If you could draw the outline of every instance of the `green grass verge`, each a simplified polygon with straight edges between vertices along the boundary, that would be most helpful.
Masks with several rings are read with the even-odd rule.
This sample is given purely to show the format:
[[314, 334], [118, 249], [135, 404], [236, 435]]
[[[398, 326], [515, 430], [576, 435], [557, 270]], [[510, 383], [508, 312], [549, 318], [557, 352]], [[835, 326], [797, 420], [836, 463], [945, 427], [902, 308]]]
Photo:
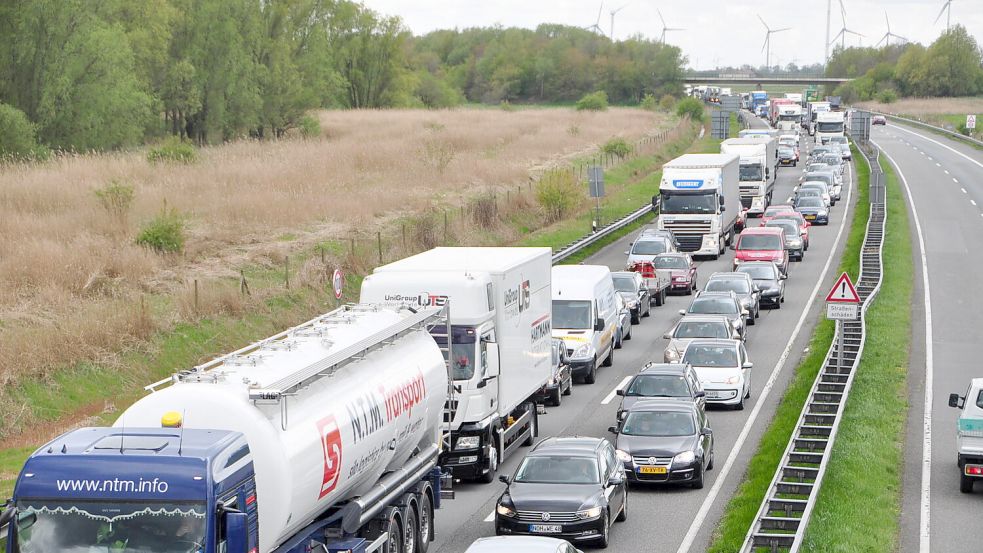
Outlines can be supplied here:
[[[965, 123], [966, 116], [962, 114], [944, 114], [918, 115], [902, 114], [901, 117], [917, 120], [927, 124], [945, 128], [951, 126], [951, 130], [958, 133], [958, 128], [961, 123]], [[983, 147], [967, 140], [960, 140], [941, 130], [912, 125], [914, 128], [927, 131], [933, 134], [947, 138], [972, 147], [977, 150], [983, 151]], [[977, 117], [980, 125], [983, 125], [983, 114], [978, 114]], [[974, 138], [980, 140], [981, 138], [978, 133]], [[979, 132], [980, 126], [977, 129]]]
[[897, 177], [887, 161], [881, 158], [881, 166], [887, 176], [887, 219], [883, 257], [890, 262], [890, 269], [884, 272], [881, 290], [867, 313], [867, 339], [823, 483], [804, 542], [803, 551], [835, 551], [892, 552], [897, 550], [903, 463], [904, 434], [907, 409], [907, 372], [911, 331], [911, 306], [914, 270], [907, 209]]
[[[793, 432], [795, 425], [833, 339], [835, 330], [833, 322], [823, 318], [817, 326], [810, 341], [809, 352], [798, 364], [778, 406], [776, 413], [762, 437], [757, 449], [749, 464], [745, 478], [730, 501], [714, 534], [708, 553], [731, 553], [739, 550], [758, 510]], [[840, 270], [847, 271], [855, 281], [859, 273], [859, 257], [869, 216], [869, 189], [870, 171], [859, 151], [852, 147], [858, 182], [857, 203], [841, 259]]]

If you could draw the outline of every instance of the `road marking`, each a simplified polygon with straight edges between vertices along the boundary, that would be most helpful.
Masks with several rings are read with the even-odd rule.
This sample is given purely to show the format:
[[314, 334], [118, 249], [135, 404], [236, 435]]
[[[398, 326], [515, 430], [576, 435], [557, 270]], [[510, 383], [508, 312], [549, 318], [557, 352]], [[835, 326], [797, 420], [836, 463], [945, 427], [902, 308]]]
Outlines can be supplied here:
[[965, 188], [961, 188], [962, 193], [966, 194], [967, 192]]
[[933, 139], [923, 135], [907, 129], [901, 128], [904, 131], [914, 135], [947, 149], [982, 168], [983, 168], [983, 163], [982, 163], [951, 147]]
[[620, 382], [601, 402], [602, 406], [608, 404], [613, 400], [616, 395], [617, 391], [620, 389], [631, 379], [632, 375], [624, 377]]
[[[766, 400], [789, 356], [793, 344], [798, 336], [831, 266], [833, 255], [841, 241], [849, 209], [846, 209], [828, 258], [813, 289], [788, 342], [758, 398], [733, 447], [708, 494], [695, 517], [676, 553], [689, 553], [698, 534], [735, 463]], [[851, 168], [851, 185], [847, 191], [846, 205], [848, 206], [853, 194], [852, 177], [852, 166]]]
[[489, 515], [485, 517], [484, 522], [493, 522], [495, 518], [496, 510], [493, 510]]
[[970, 203], [974, 206], [978, 205], [977, 204], [974, 200], [970, 200]]
[[936, 165], [939, 167], [941, 167], [941, 164], [938, 162], [936, 162]]
[[944, 170], [944, 172], [947, 176], [948, 175], [951, 173], [947, 170]]
[[931, 298], [926, 248], [922, 229], [909, 184], [900, 168], [891, 156], [882, 150], [885, 155], [895, 168], [906, 191], [914, 220], [918, 239], [922, 272], [922, 281], [924, 292], [925, 326], [925, 380], [922, 455], [921, 480], [921, 497], [919, 553], [930, 553], [931, 479], [933, 382], [934, 371], [933, 336]]
[[933, 160], [932, 156], [928, 155], [930, 156], [927, 156], [928, 161], [929, 160]]
[[953, 182], [958, 184], [959, 183], [958, 179], [953, 177]]

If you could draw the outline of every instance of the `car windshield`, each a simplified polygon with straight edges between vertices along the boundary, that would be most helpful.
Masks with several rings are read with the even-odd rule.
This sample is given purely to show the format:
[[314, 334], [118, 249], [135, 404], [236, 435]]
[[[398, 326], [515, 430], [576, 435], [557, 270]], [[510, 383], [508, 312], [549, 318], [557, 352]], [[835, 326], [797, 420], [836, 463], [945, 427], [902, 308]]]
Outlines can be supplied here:
[[613, 280], [616, 290], [623, 292], [637, 293], [635, 279], [630, 276], [613, 275]]
[[631, 251], [632, 255], [657, 255], [666, 252], [668, 249], [666, 241], [660, 239], [658, 240], [640, 240], [635, 242]]
[[807, 197], [802, 197], [797, 201], [796, 206], [798, 208], [804, 207], [808, 208], [819, 207], [823, 207], [823, 203], [822, 199], [816, 196], [805, 196]]
[[737, 307], [733, 299], [728, 297], [703, 297], [694, 300], [689, 309], [689, 313], [698, 314], [726, 314], [728, 315], [737, 313]]
[[596, 460], [590, 457], [555, 456], [545, 455], [528, 456], [523, 460], [513, 480], [520, 483], [556, 484], [600, 484], [600, 479]]
[[729, 331], [728, 324], [722, 321], [681, 321], [677, 326], [673, 335], [674, 338], [688, 339], [691, 338], [720, 338], [724, 339], [731, 338]]
[[717, 197], [715, 193], [672, 193], [664, 191], [661, 195], [661, 200], [660, 211], [664, 214], [708, 214], [717, 212]]
[[784, 206], [779, 207], [769, 207], [765, 212], [765, 216], [769, 217], [773, 217], [788, 211], [792, 208]]
[[781, 240], [779, 236], [772, 234], [746, 234], [740, 236], [739, 242], [737, 248], [738, 250], [759, 251], [772, 251], [782, 249]]
[[205, 507], [203, 503], [171, 503], [89, 502], [83, 501], [63, 502], [24, 500], [17, 503], [18, 513], [17, 550], [24, 553], [42, 552], [75, 553], [88, 553], [95, 551], [146, 553], [183, 553], [205, 551]]
[[813, 172], [822, 170], [829, 167], [827, 164], [823, 163], [816, 163], [814, 164], [810, 164], [807, 168], [807, 172]]
[[590, 329], [594, 327], [591, 315], [591, 304], [589, 301], [577, 300], [553, 300], [552, 305], [552, 322], [553, 328], [564, 329]]
[[841, 144], [845, 144], [848, 142], [847, 141], [846, 137], [842, 136], [835, 136], [829, 138], [829, 141], [833, 143]]
[[738, 269], [738, 271], [748, 274], [753, 280], [771, 280], [775, 278], [775, 268], [768, 265], [743, 264]]
[[843, 132], [843, 122], [819, 122], [817, 125], [817, 131], [823, 133]]
[[688, 364], [701, 367], [735, 367], [737, 364], [737, 354], [735, 348], [731, 346], [722, 346], [694, 344], [687, 348], [683, 358], [682, 363]]
[[695, 422], [691, 413], [679, 412], [636, 411], [629, 413], [622, 426], [621, 433], [625, 435], [636, 436], [669, 437], [690, 436], [695, 434]]
[[812, 197], [822, 197], [822, 191], [817, 189], [811, 188], [800, 188], [795, 195], [799, 198]]
[[760, 164], [741, 164], [739, 167], [740, 175], [739, 177], [740, 181], [759, 181], [763, 179], [763, 172]]
[[654, 264], [657, 269], [688, 269], [688, 264], [683, 257], [669, 256], [660, 256], [654, 258]]
[[833, 175], [830, 173], [814, 173], [805, 175], [805, 183], [814, 182], [819, 182], [823, 183], [827, 185], [831, 185], [834, 179]]
[[831, 166], [837, 166], [842, 164], [842, 158], [834, 154], [833, 155], [827, 154], [822, 157], [824, 163]]
[[764, 226], [771, 227], [777, 227], [783, 229], [784, 234], [788, 237], [798, 237], [799, 234], [797, 225], [790, 221], [786, 220], [781, 220], [779, 221], [770, 221]]
[[635, 377], [629, 385], [625, 393], [626, 396], [637, 397], [691, 397], [690, 391], [685, 379], [682, 375], [652, 375], [643, 374]]
[[750, 292], [750, 289], [746, 280], [742, 278], [716, 278], [707, 282], [706, 287], [706, 291], [711, 292], [723, 292], [732, 291], [738, 294], [746, 294]]

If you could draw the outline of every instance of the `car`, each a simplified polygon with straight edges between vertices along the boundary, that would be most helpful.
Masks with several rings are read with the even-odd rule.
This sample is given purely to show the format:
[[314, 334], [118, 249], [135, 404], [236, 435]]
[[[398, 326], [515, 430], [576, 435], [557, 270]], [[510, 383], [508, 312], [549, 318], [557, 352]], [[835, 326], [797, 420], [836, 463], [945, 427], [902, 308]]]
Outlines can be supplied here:
[[779, 214], [794, 211], [794, 207], [790, 204], [773, 204], [767, 208], [761, 217], [761, 225], [765, 224], [774, 217]]
[[540, 536], [495, 536], [476, 539], [464, 553], [583, 553], [565, 540]]
[[711, 292], [731, 291], [738, 295], [742, 308], [748, 311], [747, 325], [753, 325], [760, 312], [759, 296], [751, 278], [743, 273], [733, 272], [716, 272], [708, 279], [704, 287], [704, 291]]
[[[788, 255], [784, 241], [784, 231], [772, 227], [754, 227], [743, 231], [732, 246], [735, 251], [733, 266], [735, 270], [744, 261], [771, 261], [776, 263], [785, 275], [788, 270]], [[799, 201], [804, 201], [813, 199], [822, 204], [822, 198], [803, 198]]]
[[970, 381], [967, 389], [961, 397], [958, 393], [950, 393], [948, 400], [948, 406], [960, 410], [956, 424], [956, 459], [960, 474], [960, 492], [965, 494], [972, 493], [975, 482], [983, 478], [983, 449], [980, 442], [983, 429], [983, 378], [975, 378]]
[[718, 315], [685, 315], [671, 329], [664, 334], [663, 338], [669, 340], [663, 355], [665, 363], [678, 363], [685, 351], [686, 347], [693, 339], [702, 338], [719, 338], [742, 339], [741, 333], [726, 316]]
[[780, 146], [777, 151], [777, 153], [779, 160], [779, 164], [785, 166], [796, 166], [798, 161], [794, 150], [790, 147]]
[[810, 153], [810, 160], [813, 162], [822, 162], [822, 156], [828, 153], [835, 152], [831, 146], [823, 145], [816, 145]]
[[806, 188], [804, 189], [796, 189], [795, 193], [792, 198], [793, 204], [801, 198], [808, 197], [815, 197], [821, 199], [825, 207], [829, 208], [829, 199], [823, 194], [822, 190], [811, 188]]
[[[806, 173], [814, 172], [816, 171], [831, 170], [830, 166], [826, 165], [826, 164], [819, 161], [811, 161], [806, 166]], [[800, 179], [800, 183], [803, 179]]]
[[638, 402], [650, 399], [671, 399], [695, 403], [702, 408], [705, 396], [696, 374], [690, 366], [676, 363], [664, 363], [660, 364], [649, 362], [623, 387], [616, 390], [617, 395], [623, 398], [617, 410], [617, 421], [622, 420], [628, 409]]
[[800, 227], [796, 222], [788, 219], [772, 220], [764, 226], [781, 228], [785, 234], [785, 240], [786, 248], [789, 253], [790, 260], [802, 261], [804, 257], [805, 246]]
[[677, 251], [670, 240], [663, 236], [650, 236], [642, 234], [631, 245], [629, 251], [625, 252], [628, 257], [626, 263], [626, 267], [630, 266], [635, 263], [650, 261], [652, 257], [659, 254]]
[[651, 303], [650, 293], [641, 274], [636, 272], [628, 271], [611, 272], [616, 291], [624, 300], [631, 313], [631, 320], [632, 324], [639, 324], [642, 317], [647, 317], [650, 315]]
[[[842, 177], [846, 165], [845, 164], [842, 159], [841, 153], [838, 151], [824, 154], [818, 159], [829, 166], [838, 176]], [[839, 147], [835, 145], [833, 147]]]
[[847, 161], [852, 159], [852, 153], [850, 149], [849, 142], [846, 136], [834, 136], [829, 139], [829, 143], [837, 145], [840, 149], [841, 155], [841, 159]]
[[628, 307], [624, 299], [620, 294], [616, 294], [616, 301], [618, 313], [617, 325], [614, 348], [621, 349], [624, 341], [630, 340], [632, 332], [631, 311]]
[[604, 549], [609, 545], [611, 527], [615, 521], [623, 521], [628, 519], [628, 495], [627, 480], [623, 464], [619, 461], [614, 447], [607, 439], [588, 437], [551, 437], [541, 441], [526, 455], [511, 478], [505, 475], [499, 477], [507, 487], [497, 501], [495, 513], [495, 535], [532, 535], [543, 534], [576, 542], [593, 542]]
[[808, 252], [810, 241], [810, 234], [809, 229], [811, 225], [800, 213], [796, 212], [794, 208], [789, 211], [778, 214], [771, 220], [791, 220], [795, 222], [799, 225], [802, 235], [804, 243], [804, 249]]
[[546, 384], [540, 389], [539, 396], [545, 403], [554, 406], [561, 406], [561, 396], [570, 395], [572, 391], [572, 370], [569, 361], [566, 344], [560, 338], [552, 338], [552, 350], [551, 361], [552, 373]]
[[673, 231], [668, 229], [657, 229], [649, 227], [644, 229], [641, 233], [640, 236], [648, 237], [663, 238], [667, 239], [672, 245], [675, 251], [679, 251], [680, 245]]
[[744, 409], [746, 399], [750, 397], [750, 379], [753, 366], [749, 359], [743, 342], [736, 340], [710, 339], [699, 339], [691, 342], [684, 353], [682, 362], [692, 365], [698, 376], [705, 392], [708, 405], [717, 404], [733, 407], [738, 410]]
[[874, 125], [886, 125], [887, 121], [886, 119], [887, 118], [882, 115], [874, 115], [871, 120], [871, 124]]
[[795, 205], [795, 210], [804, 216], [805, 220], [817, 225], [829, 225], [829, 211], [821, 197], [803, 197], [798, 200]]
[[796, 199], [803, 196], [814, 195], [805, 193], [809, 191], [814, 191], [822, 198], [827, 207], [835, 206], [835, 201], [831, 196], [825, 183], [818, 181], [807, 181], [795, 188], [795, 194], [793, 197], [793, 204]]
[[830, 196], [831, 201], [835, 203], [841, 199], [842, 185], [842, 178], [837, 174], [835, 170], [829, 169], [824, 170], [807, 172], [803, 176], [800, 182], [823, 182]]
[[628, 410], [624, 419], [608, 429], [616, 435], [615, 441], [616, 453], [623, 466], [629, 482], [637, 484], [646, 483], [664, 483], [687, 484], [696, 489], [703, 489], [705, 472], [713, 468], [713, 436], [709, 421], [704, 411], [695, 404], [669, 400], [647, 400], [636, 403]]
[[652, 261], [656, 270], [666, 270], [670, 272], [671, 283], [668, 291], [675, 292], [681, 292], [687, 295], [692, 294], [697, 288], [698, 271], [697, 266], [691, 255], [684, 253], [670, 253], [656, 256]]
[[687, 309], [678, 311], [680, 315], [684, 317], [691, 315], [724, 315], [730, 320], [732, 327], [738, 331], [741, 340], [746, 339], [746, 326], [744, 322], [747, 318], [748, 312], [742, 308], [739, 298], [732, 292], [703, 292], [694, 298]]
[[758, 261], [743, 263], [737, 270], [749, 275], [760, 290], [760, 301], [762, 305], [766, 305], [779, 310], [785, 299], [785, 282], [787, 278], [773, 262]]

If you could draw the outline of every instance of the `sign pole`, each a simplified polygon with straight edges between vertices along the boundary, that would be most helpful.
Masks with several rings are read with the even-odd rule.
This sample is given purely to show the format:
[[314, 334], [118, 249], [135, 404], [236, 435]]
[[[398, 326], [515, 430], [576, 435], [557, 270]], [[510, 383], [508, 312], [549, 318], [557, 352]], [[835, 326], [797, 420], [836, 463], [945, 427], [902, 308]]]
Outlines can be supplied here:
[[838, 374], [845, 374], [843, 363], [844, 337], [843, 326], [843, 322], [836, 322], [837, 330], [838, 352], [837, 370]]

